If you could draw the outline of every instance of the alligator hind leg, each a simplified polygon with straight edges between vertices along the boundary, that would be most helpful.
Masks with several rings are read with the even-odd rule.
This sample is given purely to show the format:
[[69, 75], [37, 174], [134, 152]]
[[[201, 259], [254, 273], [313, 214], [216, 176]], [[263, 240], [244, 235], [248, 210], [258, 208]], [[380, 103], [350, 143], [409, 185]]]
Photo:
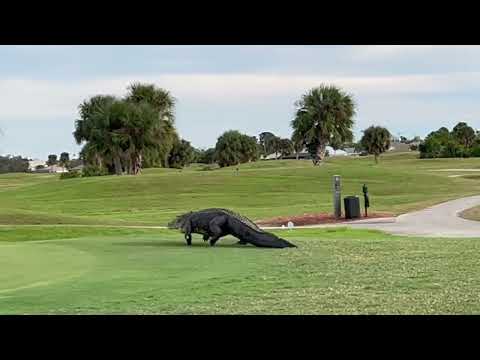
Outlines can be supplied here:
[[203, 234], [203, 239], [204, 241], [208, 241], [210, 237], [209, 235], [205, 234], [204, 236]]
[[240, 240], [236, 243], [238, 244], [241, 245], [245, 245], [248, 243], [246, 241]]
[[212, 236], [210, 239], [210, 245], [213, 246], [215, 245], [219, 238], [225, 235], [222, 230], [221, 226], [228, 220], [225, 216], [220, 216], [212, 219], [209, 224], [209, 231]]

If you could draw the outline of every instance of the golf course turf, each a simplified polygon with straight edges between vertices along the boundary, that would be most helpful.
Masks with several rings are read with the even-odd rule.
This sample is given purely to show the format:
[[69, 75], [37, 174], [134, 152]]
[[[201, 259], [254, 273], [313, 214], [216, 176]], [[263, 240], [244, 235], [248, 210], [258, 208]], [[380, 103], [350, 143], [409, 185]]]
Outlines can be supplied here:
[[236, 239], [229, 237], [220, 240], [214, 248], [209, 247], [198, 234], [193, 236], [193, 246], [187, 247], [182, 235], [176, 231], [150, 228], [122, 228], [118, 225], [162, 226], [180, 212], [207, 207], [228, 207], [256, 220], [274, 216], [331, 210], [331, 175], [342, 175], [342, 196], [360, 193], [364, 182], [369, 186], [372, 210], [397, 214], [463, 196], [478, 194], [480, 186], [475, 179], [448, 176], [449, 172], [434, 172], [430, 170], [445, 168], [480, 168], [478, 159], [453, 159], [419, 160], [414, 153], [381, 156], [378, 166], [370, 157], [353, 159], [331, 159], [324, 165], [314, 168], [309, 161], [273, 161], [242, 165], [237, 176], [232, 169], [201, 171], [197, 166], [182, 171], [169, 169], [147, 169], [141, 176], [103, 177], [59, 180], [57, 175], [10, 174], [0, 176], [0, 305], [0, 314], [404, 314], [479, 313], [480, 265], [478, 258], [480, 239], [453, 239], [398, 237], [374, 231], [340, 228], [279, 230], [273, 232], [300, 246], [295, 249], [266, 249], [236, 245]]

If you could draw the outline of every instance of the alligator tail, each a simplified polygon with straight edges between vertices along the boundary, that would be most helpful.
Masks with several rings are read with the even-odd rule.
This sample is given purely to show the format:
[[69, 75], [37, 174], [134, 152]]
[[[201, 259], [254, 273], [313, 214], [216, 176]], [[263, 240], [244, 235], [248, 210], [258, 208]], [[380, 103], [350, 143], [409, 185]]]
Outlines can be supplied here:
[[289, 242], [284, 239], [280, 238], [273, 234], [263, 231], [258, 231], [249, 227], [235, 218], [230, 218], [229, 223], [232, 235], [236, 237], [242, 241], [246, 242], [258, 247], [279, 248], [295, 247], [297, 246]]
[[253, 234], [252, 238], [250, 242], [254, 245], [258, 247], [279, 248], [296, 248], [297, 246], [291, 243], [284, 239], [280, 238], [275, 235], [270, 233], [265, 232], [260, 234]]

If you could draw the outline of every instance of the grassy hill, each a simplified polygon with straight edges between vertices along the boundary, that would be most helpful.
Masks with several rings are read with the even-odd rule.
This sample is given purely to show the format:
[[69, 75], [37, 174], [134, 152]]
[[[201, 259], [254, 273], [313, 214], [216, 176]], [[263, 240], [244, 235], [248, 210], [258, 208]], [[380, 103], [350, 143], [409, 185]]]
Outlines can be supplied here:
[[10, 174], [0, 176], [0, 224], [99, 224], [122, 225], [164, 225], [177, 214], [191, 210], [210, 207], [227, 207], [246, 215], [255, 220], [282, 215], [298, 215], [308, 212], [332, 211], [331, 177], [335, 174], [342, 175], [342, 196], [361, 194], [362, 183], [369, 185], [372, 211], [399, 214], [465, 195], [475, 194], [480, 191], [480, 182], [475, 178], [449, 177], [450, 172], [436, 172], [431, 170], [454, 168], [480, 168], [480, 159], [443, 159], [421, 160], [413, 153], [383, 155], [377, 166], [370, 157], [352, 158], [331, 158], [323, 166], [313, 167], [310, 161], [285, 160], [269, 161], [241, 165], [237, 174], [236, 167], [204, 171], [198, 166], [183, 170], [167, 169], [148, 169], [140, 176], [113, 176], [60, 180], [57, 175], [43, 174]]
[[449, 177], [461, 173], [458, 169], [480, 168], [480, 159], [453, 159], [419, 160], [412, 154], [388, 154], [376, 166], [371, 158], [336, 158], [315, 169], [309, 161], [272, 161], [241, 165], [238, 174], [231, 168], [203, 172], [198, 165], [186, 170], [151, 169], [136, 177], [105, 177], [59, 180], [58, 175], [40, 174], [11, 174], [0, 176], [0, 287], [0, 314], [246, 314], [465, 314], [480, 313], [478, 294], [480, 290], [478, 253], [480, 245], [479, 239], [444, 239], [391, 236], [375, 231], [340, 228], [280, 230], [275, 233], [300, 246], [295, 249], [263, 249], [235, 244], [236, 239], [225, 237], [212, 249], [194, 234], [193, 246], [187, 247], [178, 231], [142, 228], [93, 227], [88, 224], [163, 225], [176, 214], [193, 209], [216, 206], [229, 207], [256, 219], [280, 215], [331, 210], [331, 175], [338, 174], [343, 176], [343, 195], [360, 194], [363, 182], [369, 184], [372, 200], [372, 210], [399, 213], [464, 195], [479, 193], [480, 187], [477, 176]]

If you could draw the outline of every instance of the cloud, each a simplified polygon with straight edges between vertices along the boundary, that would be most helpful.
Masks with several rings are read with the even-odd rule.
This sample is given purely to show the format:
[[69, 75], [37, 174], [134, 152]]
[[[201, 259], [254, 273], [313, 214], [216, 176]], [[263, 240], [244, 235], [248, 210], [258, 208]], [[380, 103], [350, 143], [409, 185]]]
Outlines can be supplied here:
[[318, 75], [307, 76], [303, 75], [221, 74], [179, 74], [148, 76], [133, 76], [87, 79], [79, 81], [55, 81], [20, 79], [8, 79], [0, 80], [0, 120], [29, 118], [76, 117], [78, 106], [82, 101], [96, 94], [110, 94], [120, 96], [125, 95], [127, 86], [134, 81], [154, 83], [170, 91], [184, 107], [190, 102], [198, 102], [234, 104], [245, 102], [262, 102], [265, 98], [286, 97], [297, 99], [309, 89], [322, 83], [336, 84], [357, 97], [376, 96], [382, 97], [388, 95], [441, 94], [462, 93], [480, 90], [480, 72], [473, 73], [453, 73], [426, 75], [335, 77]]
[[407, 54], [427, 52], [431, 50], [437, 50], [443, 47], [442, 46], [434, 45], [367, 45], [363, 46], [352, 46], [353, 52], [360, 57], [365, 57], [378, 56], [382, 57], [397, 56], [400, 54]]

